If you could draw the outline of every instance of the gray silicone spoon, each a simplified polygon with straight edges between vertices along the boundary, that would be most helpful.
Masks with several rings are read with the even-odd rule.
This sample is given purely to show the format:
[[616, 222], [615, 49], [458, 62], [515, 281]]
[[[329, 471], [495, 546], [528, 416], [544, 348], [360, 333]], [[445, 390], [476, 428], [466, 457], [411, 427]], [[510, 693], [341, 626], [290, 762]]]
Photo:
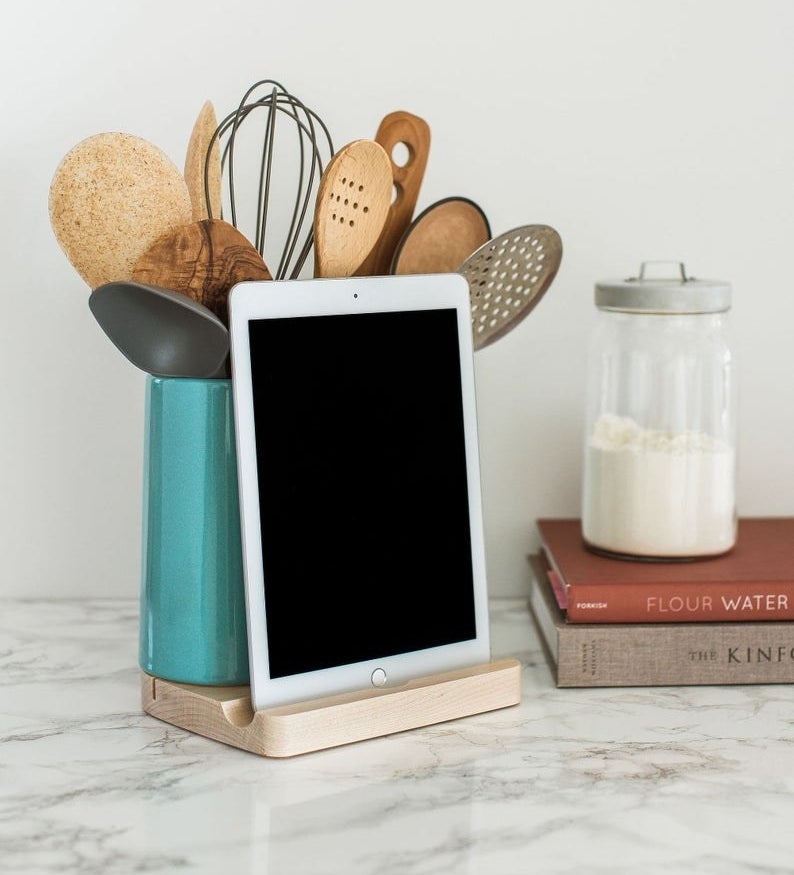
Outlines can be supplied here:
[[226, 327], [210, 309], [181, 293], [151, 285], [130, 281], [113, 281], [97, 287], [89, 297], [89, 306], [93, 315], [112, 342], [134, 365], [152, 375], [170, 377], [222, 378], [228, 376], [229, 333]]

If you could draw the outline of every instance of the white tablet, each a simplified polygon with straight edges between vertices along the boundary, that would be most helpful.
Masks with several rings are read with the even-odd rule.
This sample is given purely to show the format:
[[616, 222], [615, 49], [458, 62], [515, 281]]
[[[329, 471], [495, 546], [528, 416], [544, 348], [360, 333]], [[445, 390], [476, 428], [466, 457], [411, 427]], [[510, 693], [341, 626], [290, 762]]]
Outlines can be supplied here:
[[470, 306], [467, 280], [458, 274], [247, 282], [234, 286], [229, 298], [233, 390], [249, 644], [252, 703], [256, 710], [343, 692], [393, 686], [428, 674], [489, 662], [490, 655]]

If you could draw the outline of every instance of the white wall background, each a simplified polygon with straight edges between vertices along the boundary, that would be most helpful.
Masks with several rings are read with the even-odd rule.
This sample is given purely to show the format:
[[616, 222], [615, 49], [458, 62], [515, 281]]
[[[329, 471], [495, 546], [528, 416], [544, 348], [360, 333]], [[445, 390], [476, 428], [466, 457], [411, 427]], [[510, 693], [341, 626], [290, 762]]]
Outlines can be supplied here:
[[431, 125], [432, 145], [418, 210], [449, 194], [469, 196], [485, 209], [495, 234], [525, 223], [548, 223], [560, 232], [565, 248], [562, 268], [550, 291], [530, 317], [506, 337], [476, 355], [490, 589], [493, 595], [524, 594], [527, 584], [526, 553], [537, 545], [533, 521], [540, 515], [579, 515], [585, 342], [594, 316], [592, 293], [595, 280], [634, 273], [643, 259], [680, 259], [698, 277], [729, 280], [734, 288], [734, 320], [741, 356], [740, 514], [794, 514], [794, 75], [794, 4], [787, 0], [505, 0], [501, 3], [345, 0], [325, 4], [306, 0], [142, 0], [39, 0], [8, 7], [0, 33], [0, 93], [2, 97], [2, 286], [0, 411], [0, 594], [20, 596], [133, 595], [138, 593], [144, 377], [117, 352], [88, 312], [88, 289], [63, 255], [48, 224], [48, 188], [57, 163], [76, 142], [101, 131], [130, 131], [160, 146], [181, 168], [190, 131], [201, 104], [209, 98], [220, 117], [233, 109], [250, 84], [275, 77], [324, 117], [338, 147], [355, 138], [373, 136], [381, 117], [398, 108], [420, 115]]

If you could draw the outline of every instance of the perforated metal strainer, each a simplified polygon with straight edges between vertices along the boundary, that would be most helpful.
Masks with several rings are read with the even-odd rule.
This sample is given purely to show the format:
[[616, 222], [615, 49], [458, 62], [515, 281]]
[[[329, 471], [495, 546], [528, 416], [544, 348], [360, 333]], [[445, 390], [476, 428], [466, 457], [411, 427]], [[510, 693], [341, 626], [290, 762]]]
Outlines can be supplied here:
[[529, 225], [516, 228], [492, 239], [474, 252], [458, 270], [469, 282], [474, 349], [478, 350], [494, 342], [516, 326], [537, 304], [552, 282], [560, 266], [562, 255], [562, 241], [556, 230], [547, 225]]

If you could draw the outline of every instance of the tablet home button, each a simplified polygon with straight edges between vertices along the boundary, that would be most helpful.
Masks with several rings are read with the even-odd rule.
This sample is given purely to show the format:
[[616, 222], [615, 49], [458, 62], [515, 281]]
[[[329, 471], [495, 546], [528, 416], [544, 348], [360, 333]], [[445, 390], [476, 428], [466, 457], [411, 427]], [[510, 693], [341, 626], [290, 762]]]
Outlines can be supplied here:
[[380, 687], [384, 686], [387, 680], [387, 676], [385, 671], [380, 668], [376, 668], [373, 672], [371, 676], [371, 681], [373, 686]]

